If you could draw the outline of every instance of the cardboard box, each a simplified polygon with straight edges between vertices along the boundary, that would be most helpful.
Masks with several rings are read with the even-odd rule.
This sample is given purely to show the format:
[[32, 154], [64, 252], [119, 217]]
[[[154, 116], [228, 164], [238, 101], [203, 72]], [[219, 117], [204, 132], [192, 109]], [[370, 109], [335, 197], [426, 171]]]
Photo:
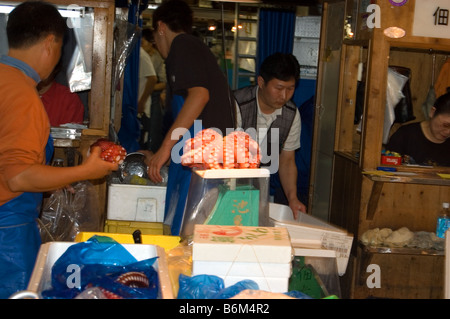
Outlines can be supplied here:
[[275, 227], [282, 227], [288, 230], [292, 245], [294, 247], [314, 248], [318, 249], [323, 248], [333, 250], [336, 252], [338, 271], [341, 276], [345, 274], [353, 241], [353, 236], [343, 229], [337, 227], [305, 213], [300, 212], [297, 220], [294, 220], [292, 211], [288, 206], [279, 204], [269, 203], [269, 214], [271, 222]]
[[402, 161], [402, 158], [400, 157], [394, 156], [390, 156], [382, 155], [381, 158], [381, 164], [384, 165], [401, 165]]
[[[53, 265], [66, 250], [70, 246], [77, 243], [67, 242], [50, 242], [41, 245], [35, 265], [27, 289], [32, 292], [39, 293], [50, 288], [51, 288], [51, 270]], [[160, 294], [162, 299], [172, 299], [174, 298], [170, 282], [166, 256], [163, 248], [154, 245], [132, 244], [123, 244], [124, 247], [139, 261], [159, 256], [154, 265], [155, 269], [157, 270], [160, 283]]]
[[147, 222], [163, 222], [164, 214], [166, 191], [166, 186], [148, 186], [140, 185], [118, 184], [110, 184], [108, 190], [107, 219], [116, 220], [138, 221]]
[[192, 259], [206, 261], [227, 261], [238, 262], [261, 263], [278, 263], [285, 264], [291, 262], [293, 253], [289, 235], [286, 228], [280, 227], [225, 226], [215, 225], [205, 225], [197, 224], [194, 229], [193, 244], [193, 252]]

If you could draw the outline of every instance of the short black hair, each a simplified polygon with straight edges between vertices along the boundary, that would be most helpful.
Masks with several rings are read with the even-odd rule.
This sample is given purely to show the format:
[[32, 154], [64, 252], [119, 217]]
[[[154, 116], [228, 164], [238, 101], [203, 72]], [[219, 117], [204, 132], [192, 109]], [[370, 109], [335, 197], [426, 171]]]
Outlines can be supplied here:
[[441, 114], [450, 114], [450, 87], [448, 88], [447, 89], [447, 93], [444, 94], [438, 97], [433, 105], [435, 108], [436, 109], [434, 114], [436, 115]]
[[158, 21], [161, 21], [168, 25], [169, 28], [174, 32], [181, 32], [190, 33], [192, 32], [193, 18], [193, 12], [189, 5], [185, 1], [181, 0], [166, 0], [155, 10], [152, 16], [152, 25], [154, 30], [157, 30], [158, 25]]
[[59, 39], [63, 39], [67, 28], [65, 20], [54, 5], [41, 1], [25, 1], [17, 6], [9, 15], [6, 29], [8, 40], [8, 47], [16, 49], [30, 47], [50, 34], [54, 35]]
[[266, 83], [274, 78], [284, 81], [287, 81], [293, 78], [297, 81], [300, 76], [300, 66], [298, 61], [294, 55], [277, 52], [265, 58], [260, 67], [259, 74], [264, 80]]

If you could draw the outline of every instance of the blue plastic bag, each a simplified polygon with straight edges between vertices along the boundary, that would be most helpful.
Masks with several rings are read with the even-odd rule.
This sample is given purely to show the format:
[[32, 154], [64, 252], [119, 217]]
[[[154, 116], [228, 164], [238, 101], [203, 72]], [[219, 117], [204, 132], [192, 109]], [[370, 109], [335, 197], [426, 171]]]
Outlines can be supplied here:
[[217, 276], [211, 275], [198, 275], [190, 277], [180, 274], [179, 281], [179, 289], [177, 299], [227, 299], [232, 297], [247, 289], [259, 290], [259, 286], [252, 280], [243, 280], [233, 285], [226, 288], [225, 287], [223, 279]]

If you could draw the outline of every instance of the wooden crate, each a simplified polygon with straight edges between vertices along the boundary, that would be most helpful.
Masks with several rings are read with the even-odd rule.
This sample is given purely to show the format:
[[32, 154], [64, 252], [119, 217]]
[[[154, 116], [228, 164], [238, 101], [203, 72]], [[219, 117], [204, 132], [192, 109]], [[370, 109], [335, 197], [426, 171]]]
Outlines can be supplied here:
[[[356, 267], [356, 271], [355, 282], [351, 298], [355, 299], [378, 298], [407, 299], [442, 299], [444, 295], [444, 255], [409, 254], [395, 253], [368, 253], [363, 251], [364, 249], [359, 246], [358, 251], [359, 258]], [[380, 284], [379, 288], [369, 286], [374, 281], [369, 277], [375, 274], [373, 270], [366, 271], [369, 265], [379, 265]]]

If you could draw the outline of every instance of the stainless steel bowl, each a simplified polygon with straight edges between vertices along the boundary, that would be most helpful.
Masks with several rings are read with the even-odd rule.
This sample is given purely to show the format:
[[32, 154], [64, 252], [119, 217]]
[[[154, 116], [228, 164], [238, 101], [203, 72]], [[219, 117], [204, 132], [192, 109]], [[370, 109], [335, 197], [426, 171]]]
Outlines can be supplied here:
[[125, 180], [128, 176], [129, 177], [133, 175], [136, 175], [140, 177], [148, 179], [147, 170], [147, 166], [144, 161], [145, 159], [145, 154], [138, 152], [128, 153], [123, 163], [119, 167], [121, 180]]

